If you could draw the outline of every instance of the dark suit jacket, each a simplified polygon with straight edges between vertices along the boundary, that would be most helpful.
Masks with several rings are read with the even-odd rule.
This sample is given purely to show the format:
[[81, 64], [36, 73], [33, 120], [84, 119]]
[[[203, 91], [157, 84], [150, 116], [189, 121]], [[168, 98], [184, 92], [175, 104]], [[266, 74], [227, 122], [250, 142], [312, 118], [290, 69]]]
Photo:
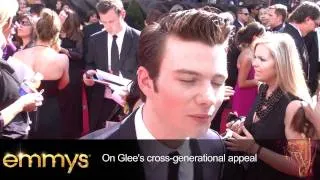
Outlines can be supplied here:
[[84, 26], [83, 31], [83, 36], [84, 34], [83, 41], [83, 45], [84, 51], [83, 49], [84, 57], [85, 57], [88, 51], [88, 45], [90, 36], [102, 30], [103, 29], [103, 25], [98, 22], [96, 23], [95, 23], [88, 25]]
[[316, 92], [318, 85], [318, 73], [320, 72], [319, 61], [319, 54], [318, 39], [317, 34], [314, 30], [313, 32], [311, 32], [304, 38], [305, 40], [306, 46], [308, 51], [309, 57], [310, 68], [308, 85], [310, 89], [312, 95]]
[[243, 27], [239, 22], [238, 20], [235, 20], [233, 24], [235, 27], [235, 33], [237, 33], [239, 29]]
[[303, 70], [305, 74], [306, 79], [309, 79], [309, 73], [310, 67], [308, 54], [306, 46], [304, 40], [301, 36], [298, 30], [290, 24], [288, 23], [283, 30], [283, 32], [288, 34], [291, 35], [294, 40], [298, 51], [302, 62]]
[[[131, 79], [135, 79], [137, 69], [138, 65], [137, 55], [139, 39], [140, 31], [127, 26], [123, 41], [121, 50], [120, 59], [117, 65], [119, 68], [122, 75], [126, 78]], [[103, 124], [103, 121], [107, 120], [116, 104], [113, 100], [105, 99], [104, 96], [105, 87], [101, 85], [97, 84], [92, 87], [91, 92], [89, 105], [90, 121], [90, 130], [96, 130], [102, 128]], [[92, 35], [89, 40], [88, 51], [85, 58], [86, 62], [86, 70], [93, 69], [99, 69], [103, 71], [108, 71], [108, 33], [104, 30]]]
[[[114, 126], [110, 128], [105, 128], [92, 133], [82, 138], [83, 139], [97, 139], [120, 140], [137, 140], [135, 126], [134, 122], [135, 112], [133, 112], [120, 124]], [[224, 155], [225, 151], [225, 147], [223, 142], [218, 134], [212, 130], [208, 130], [207, 134], [203, 138], [199, 139], [194, 139], [190, 140], [191, 153], [193, 156], [198, 155], [202, 155], [206, 154], [211, 156], [215, 156]], [[222, 174], [223, 167], [223, 163], [201, 163], [197, 162], [199, 163], [194, 163], [194, 180], [217, 180], [221, 178]], [[139, 178], [131, 178], [134, 179], [145, 179], [144, 175], [143, 164], [142, 163], [131, 167], [134, 172], [136, 172], [132, 177], [134, 176]], [[129, 147], [125, 147], [126, 151], [130, 152], [133, 154], [141, 154], [141, 150], [139, 149], [138, 140], [134, 147], [131, 143]]]

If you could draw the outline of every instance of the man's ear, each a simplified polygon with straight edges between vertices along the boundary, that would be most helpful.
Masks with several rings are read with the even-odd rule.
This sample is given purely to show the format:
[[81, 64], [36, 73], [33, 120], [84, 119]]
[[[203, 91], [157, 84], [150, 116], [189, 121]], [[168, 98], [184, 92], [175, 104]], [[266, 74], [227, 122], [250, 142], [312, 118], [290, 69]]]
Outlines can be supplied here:
[[140, 89], [147, 98], [153, 95], [154, 91], [154, 89], [153, 80], [150, 78], [149, 73], [145, 67], [141, 66], [140, 66], [137, 71], [137, 81]]
[[309, 16], [305, 18], [305, 22], [312, 20], [313, 22], [313, 19]]
[[120, 15], [124, 20], [126, 16], [126, 13], [125, 9], [121, 9], [120, 11]]

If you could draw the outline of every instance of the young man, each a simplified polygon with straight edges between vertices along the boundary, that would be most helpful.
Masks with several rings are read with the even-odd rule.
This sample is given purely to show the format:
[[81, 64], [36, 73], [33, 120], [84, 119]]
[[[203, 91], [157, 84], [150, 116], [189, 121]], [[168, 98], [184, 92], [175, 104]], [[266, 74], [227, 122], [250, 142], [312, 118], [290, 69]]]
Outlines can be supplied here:
[[[149, 142], [138, 142], [136, 146], [131, 146], [124, 150], [135, 153], [169, 156], [174, 151], [180, 155], [189, 156], [208, 154], [218, 156], [224, 152], [224, 146], [218, 135], [209, 129], [212, 119], [219, 108], [224, 98], [225, 88], [224, 84], [227, 77], [227, 60], [226, 53], [229, 34], [231, 29], [219, 15], [205, 11], [192, 9], [173, 13], [162, 19], [159, 24], [150, 25], [145, 28], [140, 36], [139, 49], [139, 56], [140, 66], [137, 72], [137, 79], [141, 94], [141, 98], [144, 104], [129, 116], [120, 126], [107, 130], [98, 131], [86, 137], [88, 139], [114, 139], [157, 140]], [[189, 163], [183, 160], [177, 168], [170, 168], [170, 162], [156, 164], [146, 162], [135, 166], [137, 174], [141, 179], [166, 179], [170, 177], [177, 179], [219, 179], [222, 163], [204, 163], [200, 165], [198, 162]], [[172, 169], [180, 170], [173, 176]], [[207, 139], [202, 141], [198, 139]]]
[[291, 35], [295, 41], [300, 57], [307, 82], [310, 92], [312, 95], [316, 92], [317, 86], [317, 79], [318, 79], [316, 71], [314, 71], [314, 67], [316, 67], [317, 59], [310, 59], [305, 42], [303, 38], [309, 33], [315, 30], [315, 28], [319, 26], [320, 22], [320, 10], [319, 6], [315, 3], [306, 1], [301, 4], [290, 14], [289, 18], [289, 22], [284, 28], [283, 32]]
[[287, 17], [287, 8], [285, 5], [279, 4], [274, 4], [268, 8], [268, 26], [269, 26], [271, 31], [274, 32], [282, 32], [285, 26], [285, 21]]
[[107, 87], [102, 86], [98, 84], [95, 86], [93, 80], [88, 77], [88, 74], [92, 76], [95, 72], [96, 69], [112, 73], [133, 80], [138, 66], [137, 57], [138, 41], [140, 32], [137, 30], [128, 26], [124, 20], [126, 14], [121, 0], [103, 0], [97, 3], [96, 9], [99, 14], [100, 20], [105, 29], [91, 36], [89, 40], [87, 53], [85, 58], [86, 62], [86, 69], [87, 71], [83, 76], [84, 83], [88, 86], [93, 86], [92, 89], [89, 105], [90, 123], [90, 131], [94, 131], [105, 127], [105, 123], [110, 117], [115, 108], [119, 108], [112, 99], [108, 99], [108, 95], [111, 90]]

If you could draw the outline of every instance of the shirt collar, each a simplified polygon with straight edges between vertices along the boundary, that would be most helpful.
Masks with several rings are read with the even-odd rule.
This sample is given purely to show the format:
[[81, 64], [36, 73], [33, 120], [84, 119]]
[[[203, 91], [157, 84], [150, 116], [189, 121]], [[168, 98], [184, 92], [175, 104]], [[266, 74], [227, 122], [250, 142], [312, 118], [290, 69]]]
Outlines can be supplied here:
[[273, 28], [272, 31], [278, 31], [282, 30], [283, 27], [284, 29], [284, 23], [281, 24]]
[[[138, 140], [152, 140], [150, 141], [139, 141], [139, 147], [140, 147], [143, 154], [147, 156], [168, 156], [168, 154], [174, 151], [178, 151], [181, 156], [190, 156], [191, 154], [189, 139], [185, 140], [182, 145], [181, 145], [176, 149], [169, 148], [159, 141], [157, 141], [147, 128], [144, 123], [142, 114], [143, 108], [144, 105], [142, 104], [137, 111], [135, 115], [135, 123], [136, 135]], [[146, 164], [152, 168], [156, 168], [156, 166], [161, 162], [157, 162], [159, 163], [153, 161], [153, 162]]]
[[[127, 24], [124, 22], [122, 26], [122, 30], [116, 34], [115, 34], [117, 37], [117, 39], [123, 39], [126, 31]], [[112, 36], [109, 32], [108, 35], [108, 36], [112, 38], [113, 34]]]
[[244, 27], [244, 23], [243, 23], [239, 20], [237, 20], [241, 26], [242, 27]]
[[289, 23], [290, 24], [298, 31], [301, 37], [302, 37], [302, 34], [300, 30], [295, 24]]

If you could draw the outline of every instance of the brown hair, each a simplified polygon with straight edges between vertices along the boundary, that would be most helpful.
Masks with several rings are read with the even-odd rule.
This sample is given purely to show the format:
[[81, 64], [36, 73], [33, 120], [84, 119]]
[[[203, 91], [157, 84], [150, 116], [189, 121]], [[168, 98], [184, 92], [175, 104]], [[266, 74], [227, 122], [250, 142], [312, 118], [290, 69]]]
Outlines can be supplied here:
[[[32, 28], [31, 37], [31, 42], [28, 44], [31, 46], [34, 41], [36, 40], [37, 36], [35, 28], [36, 20], [29, 14], [21, 14], [23, 15], [19, 15], [17, 18], [18, 23], [19, 23], [25, 19], [27, 19], [30, 23]], [[16, 37], [18, 42], [22, 45], [22, 40], [19, 35], [17, 31], [16, 32], [17, 37], [16, 35]], [[27, 48], [30, 46], [26, 46], [28, 47], [24, 47]]]
[[123, 8], [123, 4], [121, 0], [102, 0], [98, 2], [96, 6], [96, 9], [98, 13], [105, 14], [111, 9], [114, 9], [117, 14], [119, 15], [121, 11]]
[[256, 36], [260, 36], [264, 34], [265, 33], [265, 29], [263, 25], [262, 25], [258, 22], [252, 22], [246, 26], [241, 28], [240, 29], [237, 33], [236, 38], [236, 43], [239, 45], [250, 45], [253, 41], [253, 37]]
[[60, 20], [57, 14], [53, 11], [49, 9], [45, 8], [46, 9], [43, 9], [40, 15], [40, 19], [38, 21], [36, 25], [36, 31], [38, 39], [42, 41], [51, 41], [52, 44], [54, 44], [58, 41], [59, 37], [59, 33], [61, 28]]
[[275, 14], [278, 16], [282, 16], [282, 21], [285, 21], [287, 17], [287, 7], [285, 5], [279, 4], [275, 4], [271, 6], [270, 5], [269, 9], [273, 9], [275, 10]]
[[289, 17], [289, 21], [292, 22], [300, 23], [304, 22], [307, 17], [309, 17], [313, 20], [315, 20], [319, 18], [320, 16], [320, 10], [319, 6], [315, 3], [306, 1], [301, 4], [291, 13]]
[[314, 137], [315, 133], [315, 129], [312, 123], [310, 123], [310, 122], [305, 115], [305, 113], [303, 107], [300, 107], [297, 111], [293, 118], [291, 126], [294, 130], [300, 133], [302, 133], [307, 136], [306, 137], [310, 138]]
[[69, 9], [67, 10], [65, 10], [67, 17], [64, 23], [63, 23], [61, 31], [64, 31], [62, 32], [66, 33], [66, 37], [67, 37], [74, 41], [78, 41], [82, 40], [82, 33], [80, 29], [80, 25], [81, 25], [79, 16], [73, 10]]
[[[202, 10], [189, 9], [191, 10], [180, 11], [170, 14], [162, 18], [159, 23], [155, 23], [146, 27], [142, 32], [140, 36], [139, 46], [139, 50], [138, 52], [140, 64], [141, 66], [145, 67], [149, 74], [150, 78], [154, 81], [155, 85], [155, 91], [157, 91], [156, 84], [156, 80], [159, 74], [160, 67], [164, 49], [166, 39], [169, 35], [173, 35], [178, 37], [186, 41], [199, 41], [209, 46], [214, 46], [214, 45], [227, 43], [231, 31], [231, 27], [218, 14]], [[145, 95], [141, 91], [141, 98], [143, 102], [146, 98]]]

